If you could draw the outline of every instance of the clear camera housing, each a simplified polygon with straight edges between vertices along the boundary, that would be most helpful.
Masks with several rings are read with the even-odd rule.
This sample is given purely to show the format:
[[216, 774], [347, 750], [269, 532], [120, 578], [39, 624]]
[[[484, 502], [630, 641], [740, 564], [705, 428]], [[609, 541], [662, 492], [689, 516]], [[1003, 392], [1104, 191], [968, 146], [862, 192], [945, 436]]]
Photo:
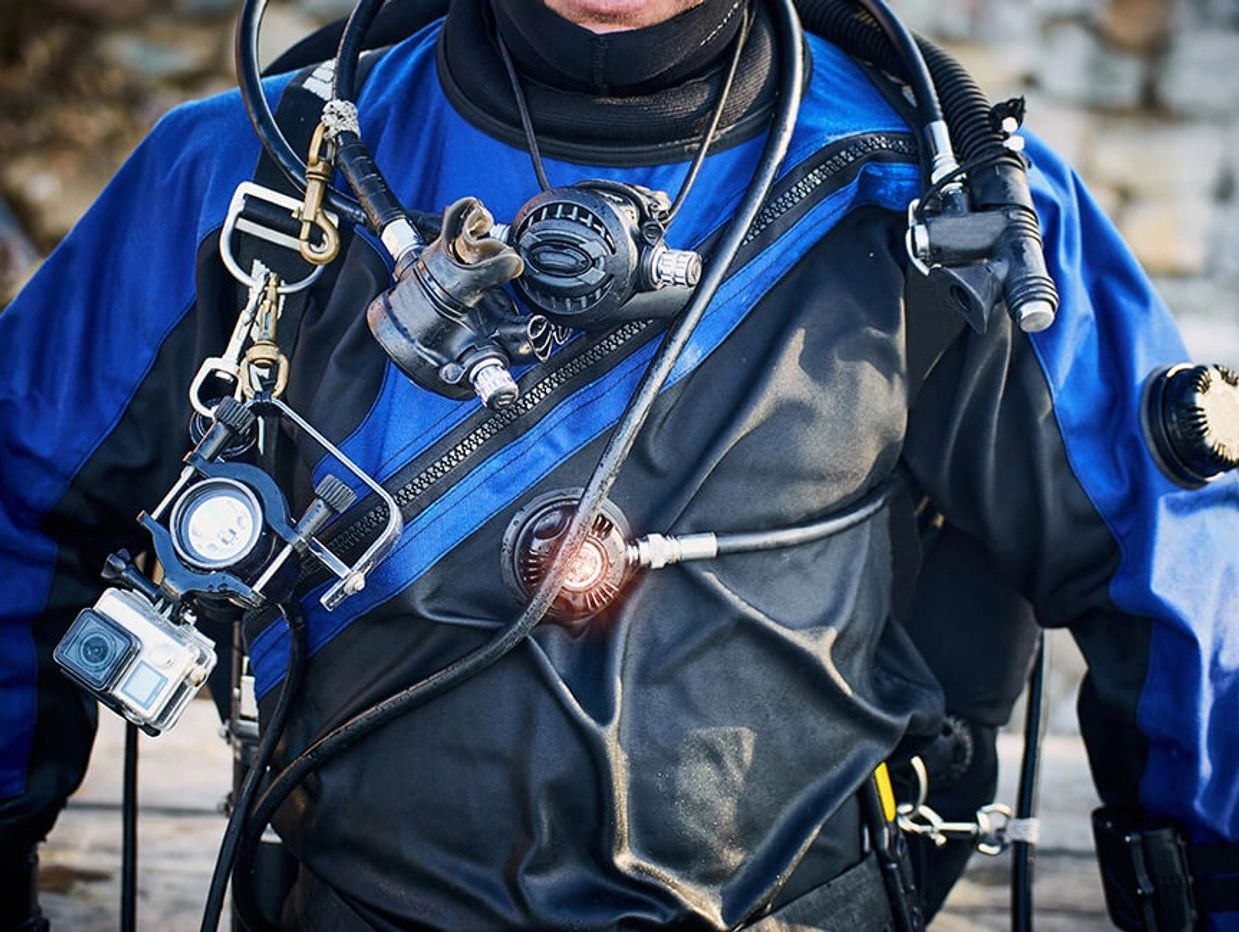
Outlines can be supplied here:
[[179, 624], [162, 615], [147, 598], [133, 591], [108, 588], [92, 608], [82, 610], [52, 655], [68, 675], [107, 705], [154, 736], [172, 727], [217, 663], [213, 642], [189, 624]]

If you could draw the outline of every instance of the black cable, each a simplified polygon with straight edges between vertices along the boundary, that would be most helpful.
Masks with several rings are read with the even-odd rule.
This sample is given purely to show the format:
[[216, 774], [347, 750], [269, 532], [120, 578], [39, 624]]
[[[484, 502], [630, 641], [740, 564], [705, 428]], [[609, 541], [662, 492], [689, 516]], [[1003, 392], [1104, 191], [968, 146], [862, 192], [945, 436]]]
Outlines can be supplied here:
[[885, 34], [905, 64], [905, 75], [911, 86], [916, 102], [919, 115], [923, 125], [944, 121], [943, 109], [928, 66], [916, 39], [907, 27], [882, 0], [858, 0], [859, 4], [870, 15]]
[[499, 53], [510, 83], [537, 181], [542, 191], [549, 191], [551, 187], [539, 149], [526, 98], [521, 87], [520, 80], [506, 43], [497, 29], [494, 36]]
[[983, 168], [990, 167], [1008, 156], [1011, 152], [1004, 147], [1001, 151], [986, 153], [959, 166], [945, 174], [926, 188], [918, 200], [914, 213], [916, 219], [923, 222], [927, 206], [949, 185]]
[[[232, 803], [232, 810], [218, 851], [201, 925], [201, 932], [213, 932], [218, 928], [225, 894], [243, 827], [255, 794], [265, 775], [294, 699], [299, 691], [306, 651], [306, 632], [304, 616], [296, 603], [278, 606], [290, 636], [289, 658], [284, 682], [249, 769]], [[233, 895], [238, 902], [238, 912], [246, 915], [246, 907], [254, 906], [251, 896], [242, 907], [239, 896]]]
[[729, 226], [690, 303], [669, 332], [642, 379], [594, 469], [548, 570], [521, 616], [499, 630], [491, 640], [443, 668], [368, 709], [324, 735], [289, 763], [259, 798], [243, 837], [235, 874], [249, 870], [263, 829], [289, 794], [309, 773], [392, 719], [422, 705], [492, 665], [521, 643], [539, 622], [558, 593], [567, 569], [566, 555], [575, 553], [583, 542], [672, 369], [725, 276], [775, 179], [792, 136], [798, 112], [803, 77], [801, 28], [790, 0], [770, 0], [775, 11], [779, 47], [785, 50], [780, 78], [780, 107], [766, 141], [759, 165]]
[[138, 845], [137, 828], [138, 805], [137, 801], [138, 783], [138, 727], [127, 720], [125, 727], [125, 738], [123, 764], [122, 842], [122, 866], [120, 920], [119, 925], [121, 932], [135, 932], [136, 925], [137, 871]]
[[[1033, 819], [1036, 810], [1038, 789], [1039, 754], [1044, 724], [1044, 686], [1047, 647], [1044, 632], [1040, 632], [1026, 702], [1024, 745], [1016, 804], [1015, 819]], [[1018, 841], [1012, 844], [1011, 901], [1011, 932], [1031, 932], [1033, 925], [1033, 909], [1032, 890], [1035, 847], [1030, 842]]]
[[721, 120], [726, 102], [730, 94], [750, 29], [752, 16], [750, 5], [746, 4], [741, 25], [735, 40], [735, 49], [723, 84], [719, 92], [719, 99], [708, 125], [703, 134], [702, 142], [694, 158], [674, 200], [662, 222], [664, 229], [668, 228], [682, 207], [698, 175], [711, 146]]
[[844, 532], [862, 523], [886, 505], [891, 496], [902, 480], [902, 476], [897, 473], [884, 481], [852, 505], [815, 522], [794, 527], [763, 531], [716, 534], [718, 556], [786, 548], [816, 541]]

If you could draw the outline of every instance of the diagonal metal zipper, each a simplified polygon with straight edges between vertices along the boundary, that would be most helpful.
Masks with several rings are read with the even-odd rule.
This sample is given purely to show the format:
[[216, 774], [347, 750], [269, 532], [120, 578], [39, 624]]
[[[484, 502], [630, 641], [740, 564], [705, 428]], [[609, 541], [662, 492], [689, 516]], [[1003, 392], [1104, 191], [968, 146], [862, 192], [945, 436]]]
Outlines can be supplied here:
[[[595, 367], [629, 342], [655, 326], [656, 321], [634, 321], [617, 328], [523, 391], [509, 407], [492, 413], [423, 469], [390, 491], [406, 521], [410, 518], [415, 503], [433, 486], [471, 460], [494, 437], [541, 405], [561, 388]], [[363, 549], [374, 532], [386, 522], [386, 510], [376, 502], [361, 518], [329, 540], [328, 547], [347, 558]], [[301, 577], [303, 582], [318, 574], [312, 568], [308, 573], [304, 568]]]
[[[409, 477], [406, 473], [419, 456], [407, 463], [386, 483], [407, 524], [449, 486], [443, 480], [486, 459], [481, 455], [497, 436], [524, 418], [530, 427], [576, 385], [594, 381], [615, 364], [663, 328], [657, 321], [632, 321], [614, 329], [539, 378], [536, 369], [526, 377], [532, 379], [511, 406], [496, 412], [480, 412], [480, 419], [445, 450]], [[740, 254], [729, 274], [734, 274], [761, 249], [752, 248], [759, 236], [781, 234], [777, 227], [791, 225], [813, 205], [851, 181], [869, 160], [906, 161], [916, 159], [916, 144], [908, 134], [870, 133], [843, 139], [814, 153], [782, 179], [746, 234], [743, 245], [751, 247]], [[348, 562], [365, 547], [386, 518], [384, 508], [374, 499], [365, 502], [366, 511], [361, 517], [329, 538], [328, 547]], [[315, 563], [303, 566], [299, 587], [309, 588], [328, 577]]]

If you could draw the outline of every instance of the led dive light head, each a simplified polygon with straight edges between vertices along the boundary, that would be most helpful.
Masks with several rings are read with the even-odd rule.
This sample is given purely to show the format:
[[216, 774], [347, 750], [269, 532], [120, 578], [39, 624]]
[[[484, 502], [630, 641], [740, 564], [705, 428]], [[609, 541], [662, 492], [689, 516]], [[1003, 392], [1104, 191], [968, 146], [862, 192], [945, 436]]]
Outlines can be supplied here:
[[253, 554], [263, 536], [264, 521], [261, 507], [255, 494], [242, 483], [228, 478], [217, 477], [205, 479], [188, 489], [175, 505], [170, 518], [170, 528], [173, 545], [178, 555], [190, 565], [203, 570], [216, 570], [236, 567]]
[[[546, 619], [575, 628], [603, 611], [620, 593], [629, 576], [628, 544], [629, 528], [623, 515], [612, 502], [607, 500], [580, 547], [567, 563], [561, 589], [546, 613]], [[570, 522], [581, 493], [579, 488], [549, 492], [534, 499], [514, 516], [504, 536], [501, 556], [504, 581], [520, 601], [527, 601], [549, 572], [556, 549]]]

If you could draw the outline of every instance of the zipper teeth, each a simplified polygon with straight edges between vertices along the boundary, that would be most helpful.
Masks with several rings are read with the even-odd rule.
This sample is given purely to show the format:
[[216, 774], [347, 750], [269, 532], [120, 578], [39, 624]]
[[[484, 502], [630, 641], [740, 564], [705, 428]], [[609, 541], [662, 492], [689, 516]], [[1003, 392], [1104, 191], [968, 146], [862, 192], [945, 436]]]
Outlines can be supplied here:
[[[542, 403], [564, 384], [599, 362], [651, 326], [654, 321], [632, 321], [621, 326], [522, 393], [512, 405], [493, 414], [392, 494], [402, 513], [428, 489], [471, 457], [494, 436]], [[339, 553], [349, 553], [386, 520], [386, 509], [377, 504], [332, 542], [332, 549]], [[317, 570], [309, 566], [302, 576], [303, 580]]]
[[915, 155], [915, 149], [911, 141], [905, 136], [874, 134], [856, 139], [810, 172], [763, 207], [746, 234], [741, 245], [747, 245], [815, 190], [834, 176], [860, 159], [879, 151], [888, 151], [905, 155]]
[[[394, 492], [393, 496], [402, 513], [421, 495], [471, 457], [494, 436], [545, 401], [560, 387], [620, 348], [651, 325], [653, 321], [633, 321], [623, 325], [522, 393], [512, 405], [492, 415], [424, 469]], [[916, 155], [915, 147], [906, 136], [874, 134], [858, 138], [811, 171], [764, 206], [750, 227], [741, 245], [748, 244], [830, 179], [859, 160], [876, 152], [887, 151], [905, 155]], [[377, 504], [331, 542], [332, 551], [348, 555], [385, 521], [385, 509]], [[307, 565], [300, 574], [303, 581], [319, 571]]]

